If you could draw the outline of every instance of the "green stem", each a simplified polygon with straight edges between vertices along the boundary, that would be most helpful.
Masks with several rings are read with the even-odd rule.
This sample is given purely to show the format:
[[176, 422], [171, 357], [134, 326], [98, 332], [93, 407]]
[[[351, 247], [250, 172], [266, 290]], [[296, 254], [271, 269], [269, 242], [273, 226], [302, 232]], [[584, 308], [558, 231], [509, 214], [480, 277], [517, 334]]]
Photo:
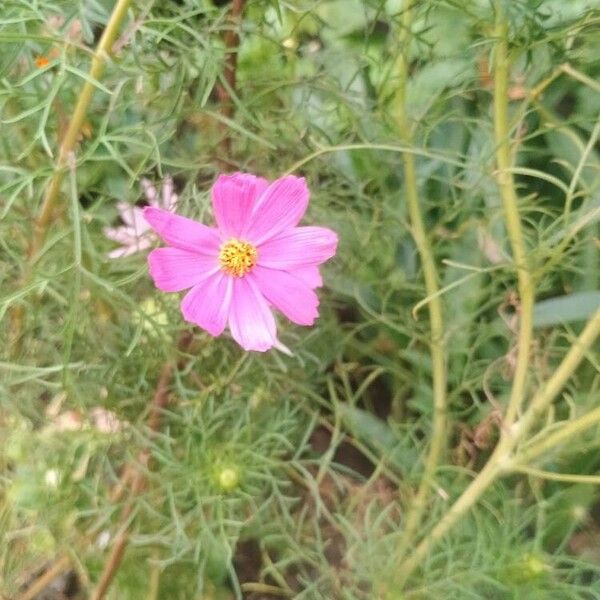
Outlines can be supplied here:
[[520, 300], [520, 309], [519, 330], [517, 342], [517, 357], [512, 388], [505, 419], [506, 426], [510, 426], [517, 418], [526, 390], [527, 377], [529, 366], [533, 333], [533, 311], [535, 299], [534, 287], [526, 256], [526, 250], [520, 216], [518, 199], [515, 190], [513, 175], [511, 171], [512, 164], [508, 110], [509, 61], [508, 52], [508, 24], [504, 14], [503, 2], [496, 2], [497, 18], [495, 33], [496, 41], [494, 56], [494, 126], [496, 142], [496, 178], [502, 202], [506, 226], [518, 277], [518, 289]]
[[525, 464], [530, 463], [542, 455], [555, 448], [566, 441], [572, 439], [584, 431], [600, 423], [600, 406], [576, 419], [568, 422], [546, 436], [538, 442], [535, 442], [520, 451], [518, 455], [515, 459], [515, 463], [520, 464]]
[[520, 422], [515, 422], [525, 395], [533, 330], [534, 289], [530, 272], [526, 262], [526, 251], [512, 174], [508, 118], [508, 83], [509, 71], [507, 35], [508, 25], [504, 17], [502, 2], [497, 2], [497, 12], [495, 60], [494, 121], [497, 149], [497, 178], [514, 259], [517, 268], [519, 293], [521, 298], [521, 311], [517, 363], [505, 422], [500, 440], [485, 466], [460, 496], [440, 521], [400, 565], [396, 581], [403, 587], [406, 580], [422, 562], [436, 543], [463, 517], [495, 480], [510, 470], [513, 464], [512, 453], [517, 444], [531, 428], [535, 421], [548, 406], [575, 370], [589, 348], [600, 332], [600, 312], [593, 317], [571, 348], [550, 380], [534, 397], [530, 406]]
[[570, 483], [580, 483], [597, 485], [600, 484], [600, 475], [590, 475], [568, 474], [551, 472], [525, 466], [519, 465], [512, 468], [514, 472], [525, 474], [530, 476], [554, 481]]
[[131, 0], [117, 0], [116, 4], [92, 58], [88, 76], [80, 92], [67, 130], [60, 146], [59, 152], [55, 167], [54, 174], [47, 187], [42, 206], [34, 225], [34, 234], [28, 250], [29, 261], [34, 261], [45, 240], [49, 226], [54, 217], [54, 213], [63, 179], [65, 175], [68, 157], [74, 149], [96, 87], [92, 82], [100, 79], [104, 71], [111, 49], [130, 4]]
[[[542, 389], [534, 396], [529, 407], [519, 422], [514, 424], [514, 431], [520, 431], [521, 435], [527, 434], [536, 421], [548, 407], [574, 371], [577, 366], [600, 334], [600, 309], [590, 319], [581, 333], [571, 346], [567, 354], [552, 377]], [[582, 420], [587, 423], [586, 419], [595, 414], [595, 410], [572, 422], [571, 426]], [[555, 432], [550, 438], [557, 436], [559, 432]]]
[[[497, 478], [513, 470], [514, 464], [512, 453], [517, 444], [526, 434], [543, 409], [548, 407], [574, 372], [600, 334], [600, 310], [588, 323], [548, 382], [534, 397], [529, 409], [520, 422], [515, 423], [510, 429], [504, 429], [500, 440], [485, 466], [432, 530], [413, 551], [410, 556], [400, 567], [398, 578], [402, 585], [428, 555], [432, 548], [466, 513]], [[553, 437], [556, 444], [563, 439], [557, 432]], [[573, 428], [571, 434], [576, 433], [577, 429]], [[599, 419], [596, 414], [594, 423]], [[596, 412], [592, 411], [587, 417]], [[578, 421], [584, 421], [583, 417]]]
[[[33, 233], [27, 251], [27, 263], [21, 278], [21, 287], [25, 287], [31, 279], [34, 264], [45, 242], [49, 228], [54, 220], [61, 186], [66, 172], [69, 157], [74, 150], [91, 101], [96, 88], [92, 82], [100, 79], [104, 71], [107, 59], [130, 4], [131, 0], [117, 0], [115, 6], [93, 56], [86, 81], [80, 91], [69, 125], [61, 143], [53, 175], [46, 188], [43, 202], [33, 225]], [[16, 355], [20, 350], [24, 316], [24, 305], [20, 303], [15, 305], [11, 313], [11, 354]]]
[[579, 71], [574, 68], [568, 63], [564, 63], [560, 68], [564, 73], [581, 82], [588, 86], [595, 91], [600, 93], [600, 84], [596, 81]]
[[[423, 474], [417, 491], [406, 516], [402, 540], [398, 553], [398, 560], [401, 560], [412, 540], [420, 523], [427, 504], [427, 499], [437, 467], [446, 446], [446, 410], [447, 369], [446, 364], [442, 309], [435, 262], [423, 219], [419, 199], [415, 159], [413, 153], [403, 153], [405, 191], [408, 211], [414, 239], [421, 259], [427, 295], [430, 324], [430, 350], [432, 362], [433, 392], [433, 418], [430, 447], [425, 461]], [[410, 38], [414, 12], [414, 0], [408, 0], [405, 4], [399, 36], [401, 51], [397, 65], [398, 87], [394, 100], [393, 112], [400, 138], [403, 144], [411, 146], [414, 141], [406, 110], [406, 94], [408, 79], [408, 58]]]

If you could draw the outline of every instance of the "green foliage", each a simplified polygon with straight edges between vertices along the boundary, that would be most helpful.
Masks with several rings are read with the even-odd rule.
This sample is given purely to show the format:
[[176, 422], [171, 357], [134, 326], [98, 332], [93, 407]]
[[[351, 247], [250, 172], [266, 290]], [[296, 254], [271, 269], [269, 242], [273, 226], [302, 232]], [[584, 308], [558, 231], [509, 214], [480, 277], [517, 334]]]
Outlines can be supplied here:
[[[110, 0], [3, 0], [0, 22], [0, 594], [13, 599], [55, 556], [70, 554], [82, 587], [97, 580], [118, 530], [124, 498], [115, 503], [110, 494], [124, 466], [150, 449], [146, 488], [135, 498], [127, 554], [108, 597], [116, 599], [269, 598], [268, 588], [297, 599], [370, 599], [385, 591], [402, 533], [402, 516], [418, 486], [431, 433], [432, 397], [426, 293], [404, 201], [402, 152], [415, 153], [422, 209], [436, 260], [443, 300], [449, 373], [450, 435], [419, 537], [426, 536], [486, 460], [501, 427], [490, 415], [509, 396], [519, 308], [513, 267], [495, 178], [490, 61], [494, 13], [488, 1], [423, 0], [417, 4], [407, 101], [415, 146], [401, 147], [390, 107], [398, 83], [395, 29], [404, 7], [401, 0], [248, 1], [241, 24], [233, 118], [224, 117], [214, 86], [224, 83], [229, 4], [210, 0], [134, 1], [109, 66], [96, 89], [76, 153], [76, 163], [61, 187], [60, 209], [27, 281], [26, 252], [62, 138], [87, 75], [92, 51], [114, 6]], [[183, 215], [210, 222], [210, 185], [224, 164], [273, 178], [290, 170], [306, 176], [312, 195], [306, 223], [323, 223], [340, 233], [338, 256], [324, 268], [319, 322], [310, 330], [279, 320], [280, 339], [293, 353], [246, 354], [226, 336], [215, 340], [196, 329], [186, 366], [176, 374], [159, 432], [149, 431], [146, 416], [163, 363], [176, 357], [176, 341], [183, 325], [176, 296], [157, 292], [148, 278], [144, 253], [116, 260], [106, 258], [113, 246], [102, 229], [118, 223], [117, 201], [141, 202], [140, 178], [174, 177]], [[510, 3], [511, 117], [517, 190], [538, 297], [530, 392], [547, 379], [599, 301], [600, 153], [598, 145], [600, 4], [596, 1], [520, 0]], [[399, 598], [574, 599], [600, 598], [596, 488], [516, 475], [494, 485], [483, 501], [435, 548]], [[540, 427], [581, 414], [599, 402], [598, 357], [592, 353]], [[594, 474], [598, 469], [599, 430], [594, 429], [539, 461], [542, 468], [559, 473]], [[15, 355], [11, 340], [11, 314], [17, 305], [24, 306], [23, 342]], [[529, 97], [531, 90], [554, 74], [541, 96]]]

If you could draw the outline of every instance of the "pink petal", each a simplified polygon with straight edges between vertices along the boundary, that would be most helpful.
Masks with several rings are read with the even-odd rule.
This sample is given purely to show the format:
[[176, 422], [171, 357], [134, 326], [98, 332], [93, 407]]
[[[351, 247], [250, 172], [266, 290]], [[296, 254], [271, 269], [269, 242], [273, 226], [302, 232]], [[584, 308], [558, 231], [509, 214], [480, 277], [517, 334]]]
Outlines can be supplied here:
[[167, 243], [178, 248], [192, 252], [210, 255], [218, 255], [220, 241], [217, 230], [206, 226], [196, 221], [177, 215], [166, 210], [147, 205], [144, 209], [144, 218], [161, 237]]
[[120, 247], [108, 253], [108, 258], [120, 258], [129, 256], [141, 251], [147, 249], [153, 245], [153, 239], [149, 236], [145, 236], [140, 238], [132, 238], [131, 241], [125, 243]]
[[236, 173], [230, 175], [220, 175], [212, 188], [212, 200], [215, 217], [218, 227], [225, 236], [232, 237], [238, 237], [242, 236], [249, 222], [253, 207], [257, 199], [268, 187], [268, 181], [250, 174]]
[[178, 198], [177, 194], [173, 190], [173, 181], [171, 177], [167, 176], [164, 181], [162, 188], [162, 205], [161, 207], [172, 212], [175, 210]]
[[165, 209], [171, 212], [175, 211], [177, 204], [178, 199], [178, 195], [174, 193], [172, 193], [169, 198], [166, 202], [164, 206]]
[[265, 299], [252, 280], [248, 277], [234, 278], [234, 289], [229, 318], [229, 326], [233, 337], [243, 349], [263, 352], [276, 345], [276, 327], [273, 315]]
[[262, 293], [268, 301], [278, 309], [289, 319], [293, 322], [302, 325], [312, 325], [318, 316], [318, 298], [314, 291], [302, 280], [284, 271], [256, 266], [248, 277], [253, 279]]
[[302, 280], [312, 289], [323, 286], [323, 282], [321, 275], [319, 271], [319, 267], [315, 265], [312, 265], [294, 269], [291, 273], [294, 276]]
[[135, 238], [132, 234], [131, 228], [124, 226], [119, 227], [105, 227], [103, 230], [104, 235], [109, 239], [115, 242], [123, 244], [129, 244], [133, 242]]
[[133, 209], [134, 207], [130, 204], [126, 202], [121, 201], [117, 203], [117, 208], [120, 217], [125, 224], [129, 226], [133, 226], [135, 222], [133, 214]]
[[154, 203], [157, 197], [157, 191], [154, 185], [147, 179], [145, 178], [141, 180], [141, 184], [145, 195], [147, 199], [150, 204]]
[[219, 266], [215, 258], [204, 255], [200, 255], [176, 248], [168, 247], [155, 249], [148, 254], [149, 271], [156, 287], [166, 292], [175, 292], [190, 288], [214, 274], [219, 270]]
[[186, 294], [181, 303], [181, 310], [186, 321], [194, 323], [215, 337], [223, 332], [229, 316], [232, 297], [233, 282], [232, 278], [222, 273], [218, 273], [209, 277], [202, 282], [196, 285]]
[[132, 215], [133, 215], [133, 224], [132, 228], [136, 236], [142, 236], [147, 232], [151, 230], [151, 228], [147, 222], [144, 217], [143, 209], [138, 207], [134, 207]]
[[117, 205], [119, 215], [127, 227], [131, 228], [134, 235], [141, 235], [150, 229], [149, 224], [144, 220], [142, 208], [123, 202], [119, 202]]
[[109, 252], [107, 256], [111, 259], [123, 258], [134, 254], [138, 252], [137, 248], [133, 246], [123, 246]]
[[283, 230], [294, 227], [300, 220], [304, 214], [308, 205], [309, 193], [305, 180], [294, 176], [287, 176], [274, 181], [262, 194], [254, 206], [246, 231], [247, 239], [257, 245], [275, 236]]
[[258, 249], [258, 264], [265, 267], [290, 271], [312, 265], [317, 265], [324, 262], [335, 255], [338, 240], [336, 233], [329, 229], [323, 227], [305, 226], [286, 230], [263, 244]]
[[168, 206], [173, 193], [173, 181], [171, 177], [167, 176], [164, 180], [162, 187], [162, 204], [165, 209], [168, 209]]

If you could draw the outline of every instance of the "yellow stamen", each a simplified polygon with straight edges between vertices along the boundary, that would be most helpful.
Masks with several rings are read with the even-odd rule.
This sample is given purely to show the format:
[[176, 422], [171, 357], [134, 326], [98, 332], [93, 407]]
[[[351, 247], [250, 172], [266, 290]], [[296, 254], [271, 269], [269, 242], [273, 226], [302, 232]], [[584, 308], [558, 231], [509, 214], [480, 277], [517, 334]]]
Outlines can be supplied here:
[[250, 243], [236, 239], [231, 239], [220, 247], [219, 260], [222, 270], [228, 274], [237, 277], [242, 277], [254, 267], [257, 261], [257, 249]]

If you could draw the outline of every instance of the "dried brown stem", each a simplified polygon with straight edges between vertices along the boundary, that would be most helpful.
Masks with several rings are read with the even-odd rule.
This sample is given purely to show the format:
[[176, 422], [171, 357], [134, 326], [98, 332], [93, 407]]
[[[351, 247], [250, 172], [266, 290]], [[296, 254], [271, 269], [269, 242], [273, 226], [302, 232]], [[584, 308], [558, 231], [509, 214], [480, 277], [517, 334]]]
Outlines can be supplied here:
[[[150, 459], [150, 450], [146, 447], [139, 454], [135, 463], [128, 464], [124, 469], [120, 480], [113, 490], [112, 498], [117, 498], [123, 495], [124, 490], [129, 487], [131, 494], [121, 512], [120, 519], [121, 526], [118, 534], [113, 544], [112, 549], [102, 571], [97, 587], [91, 596], [91, 600], [100, 600], [104, 597], [122, 562], [129, 538], [129, 522], [134, 509], [136, 498], [144, 491], [146, 483], [145, 471], [149, 465]], [[181, 357], [175, 365], [170, 361], [163, 365], [155, 390], [147, 422], [148, 429], [154, 433], [160, 429], [162, 414], [169, 401], [169, 391], [174, 372], [183, 368], [187, 361], [187, 357]], [[189, 347], [193, 338], [193, 334], [187, 330], [181, 333], [178, 345], [179, 352], [184, 353]]]
[[37, 596], [46, 589], [47, 586], [69, 568], [70, 564], [70, 558], [66, 555], [59, 559], [29, 586], [16, 600], [31, 600]]
[[[224, 71], [224, 78], [226, 85], [219, 83], [216, 87], [216, 93], [222, 115], [228, 119], [232, 119], [234, 112], [234, 105], [232, 99], [231, 92], [235, 93], [237, 80], [237, 63], [238, 49], [240, 40], [239, 33], [239, 29], [245, 4], [245, 0], [233, 0], [231, 6], [228, 18], [229, 26], [223, 37], [226, 51], [226, 57]], [[226, 130], [221, 141], [221, 149], [225, 157], [229, 157], [231, 153], [231, 138]]]

